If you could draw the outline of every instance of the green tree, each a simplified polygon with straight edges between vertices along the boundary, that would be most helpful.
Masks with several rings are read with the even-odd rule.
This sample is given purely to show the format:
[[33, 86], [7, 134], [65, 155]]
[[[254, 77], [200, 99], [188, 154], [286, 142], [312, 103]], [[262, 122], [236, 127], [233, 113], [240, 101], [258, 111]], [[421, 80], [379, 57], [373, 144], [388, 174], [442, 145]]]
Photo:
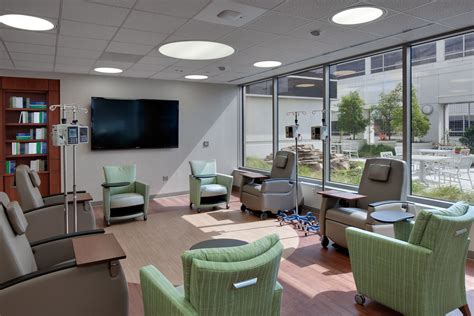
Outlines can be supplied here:
[[473, 152], [474, 150], [474, 126], [472, 126], [466, 130], [463, 135], [459, 140], [461, 144], [469, 148], [470, 148], [471, 152]]
[[402, 88], [400, 83], [393, 90], [386, 94], [381, 92], [380, 99], [378, 104], [372, 107], [372, 113], [373, 119], [379, 123], [381, 131], [388, 136], [389, 141], [392, 135], [396, 130], [396, 125], [394, 121], [402, 112], [401, 101], [402, 103], [401, 94]]
[[357, 133], [364, 131], [369, 122], [364, 116], [363, 109], [364, 102], [359, 95], [357, 91], [352, 91], [347, 95], [342, 97], [341, 101], [339, 105], [339, 111], [338, 124], [341, 133], [346, 132], [350, 133], [355, 140]]

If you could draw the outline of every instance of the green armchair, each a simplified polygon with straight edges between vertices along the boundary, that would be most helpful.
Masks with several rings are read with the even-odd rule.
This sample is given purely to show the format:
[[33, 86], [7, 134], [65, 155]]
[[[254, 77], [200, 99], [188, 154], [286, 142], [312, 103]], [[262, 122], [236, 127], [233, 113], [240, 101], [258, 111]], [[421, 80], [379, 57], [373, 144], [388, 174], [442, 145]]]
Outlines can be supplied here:
[[190, 189], [190, 208], [196, 207], [198, 213], [200, 213], [202, 208], [209, 208], [217, 206], [225, 202], [227, 210], [229, 208], [230, 198], [232, 190], [233, 180], [232, 176], [217, 173], [216, 169], [216, 160], [196, 161], [190, 161], [191, 173], [189, 177]]
[[417, 215], [415, 222], [403, 222], [395, 225], [395, 239], [373, 233], [356, 228], [346, 228], [346, 235], [352, 268], [357, 288], [356, 303], [363, 305], [366, 296], [406, 315], [426, 316], [443, 315], [455, 309], [459, 308], [464, 315], [470, 315], [466, 299], [465, 282], [465, 266], [469, 242], [469, 233], [474, 217], [474, 208], [463, 202], [458, 202], [446, 210], [422, 211]]
[[129, 165], [127, 166], [107, 166], [103, 167], [105, 177], [105, 181], [102, 185], [103, 191], [104, 217], [108, 226], [112, 221], [130, 219], [143, 216], [144, 221], [147, 219], [149, 201], [149, 185], [136, 180], [136, 165]]
[[279, 315], [283, 288], [277, 281], [277, 276], [283, 248], [277, 235], [273, 234], [263, 238], [253, 243], [236, 247], [201, 249], [186, 251], [182, 256], [184, 279], [184, 286], [175, 288], [161, 272], [152, 266], [147, 266], [140, 269], [140, 278], [145, 312], [145, 316], [160, 315], [174, 316], [183, 315], [205, 315], [209, 316], [232, 315]]

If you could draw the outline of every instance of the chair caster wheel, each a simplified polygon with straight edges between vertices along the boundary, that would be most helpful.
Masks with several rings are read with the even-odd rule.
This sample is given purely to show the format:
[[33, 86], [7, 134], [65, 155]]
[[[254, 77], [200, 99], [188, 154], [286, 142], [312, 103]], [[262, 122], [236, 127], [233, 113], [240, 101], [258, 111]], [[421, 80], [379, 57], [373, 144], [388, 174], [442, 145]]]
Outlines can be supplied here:
[[283, 222], [281, 221], [279, 222], [280, 226], [283, 226]]
[[329, 238], [328, 240], [327, 236], [323, 236], [321, 240], [321, 245], [325, 248], [327, 248], [329, 244]]
[[308, 232], [306, 230], [305, 232], [305, 237], [309, 236], [308, 235]]
[[197, 213], [201, 213], [201, 209], [198, 208], [197, 211]]
[[362, 305], [362, 306], [364, 305], [366, 300], [364, 295], [358, 294], [356, 294], [355, 297], [355, 301], [358, 305]]
[[261, 221], [262, 220], [266, 220], [268, 218], [268, 214], [266, 212], [262, 212], [260, 216]]
[[143, 220], [146, 221], [147, 221], [147, 217], [148, 216], [144, 215]]
[[189, 206], [190, 209], [192, 209], [192, 207], [193, 203], [190, 203]]
[[106, 221], [106, 225], [109, 226], [111, 225], [111, 222], [110, 221]]
[[247, 208], [243, 203], [240, 208], [241, 211], [244, 212], [245, 212]]
[[226, 209], [230, 209], [230, 208], [229, 204], [226, 204]]

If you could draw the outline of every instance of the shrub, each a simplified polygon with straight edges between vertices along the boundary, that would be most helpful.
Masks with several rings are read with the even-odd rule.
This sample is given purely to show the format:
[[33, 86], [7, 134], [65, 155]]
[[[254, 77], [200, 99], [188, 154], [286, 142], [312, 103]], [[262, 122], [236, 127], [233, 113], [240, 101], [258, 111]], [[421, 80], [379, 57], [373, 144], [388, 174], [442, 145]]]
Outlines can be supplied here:
[[365, 144], [359, 151], [359, 156], [361, 157], [365, 157], [369, 158], [370, 157], [380, 157], [380, 153], [383, 152], [390, 151], [395, 154], [394, 149], [394, 148], [388, 145], [383, 144], [371, 145]]
[[472, 126], [465, 131], [463, 135], [459, 140], [461, 143], [463, 145], [467, 147], [473, 152], [474, 148], [474, 126]]

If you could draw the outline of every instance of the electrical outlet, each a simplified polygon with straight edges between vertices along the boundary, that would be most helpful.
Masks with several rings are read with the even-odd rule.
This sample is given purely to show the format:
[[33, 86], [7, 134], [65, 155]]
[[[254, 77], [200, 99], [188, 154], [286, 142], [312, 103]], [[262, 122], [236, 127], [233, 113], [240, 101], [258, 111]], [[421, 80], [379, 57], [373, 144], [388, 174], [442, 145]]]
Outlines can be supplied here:
[[203, 144], [204, 149], [205, 148], [209, 147], [209, 141], [204, 141]]
[[164, 182], [168, 181], [168, 176], [163, 176], [162, 178]]

